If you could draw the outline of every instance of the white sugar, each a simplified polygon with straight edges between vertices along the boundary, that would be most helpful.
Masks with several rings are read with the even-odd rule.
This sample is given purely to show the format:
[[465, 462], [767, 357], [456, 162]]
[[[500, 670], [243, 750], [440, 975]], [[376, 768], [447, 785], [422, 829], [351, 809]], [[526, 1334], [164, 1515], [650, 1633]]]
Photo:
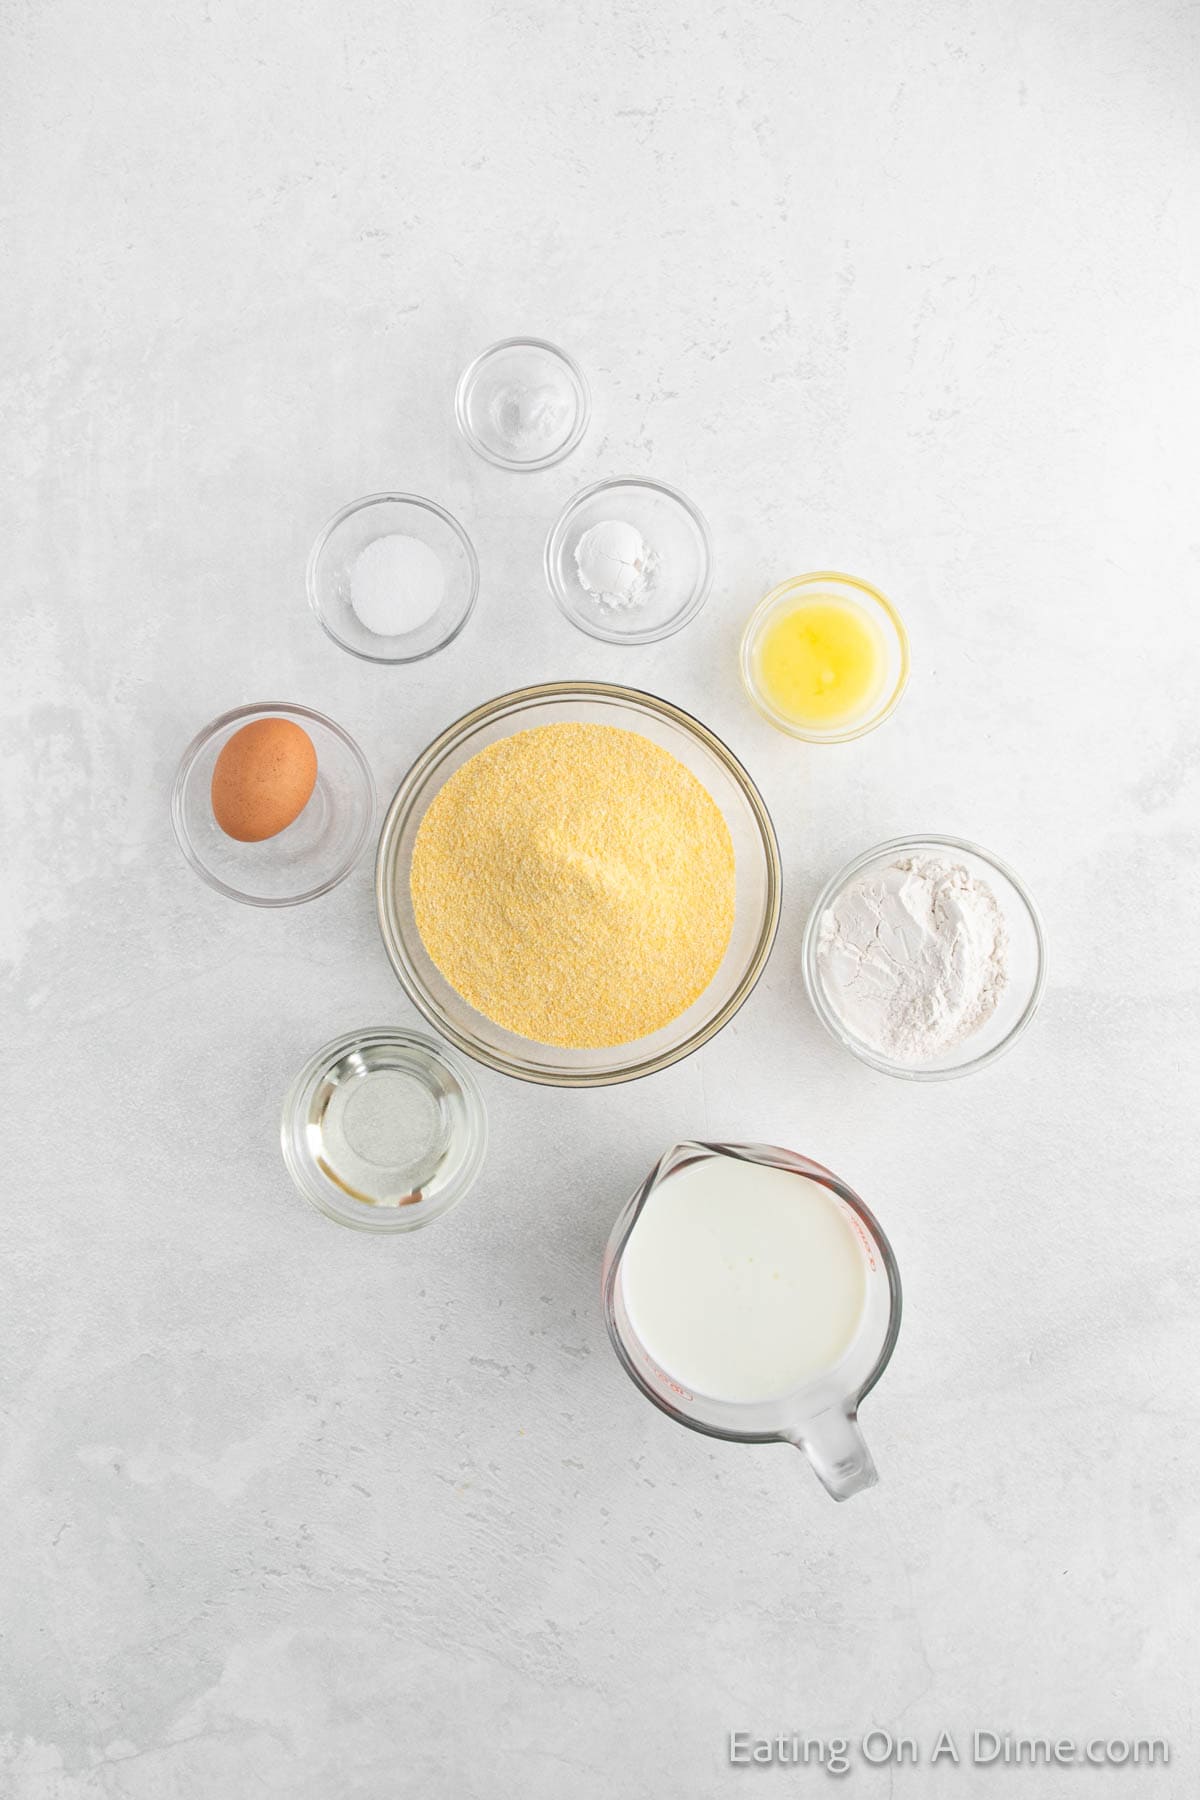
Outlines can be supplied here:
[[350, 575], [350, 598], [353, 609], [364, 629], [380, 637], [404, 636], [417, 631], [434, 617], [443, 599], [446, 573], [436, 552], [420, 539], [404, 534], [388, 534], [369, 543], [357, 556]]

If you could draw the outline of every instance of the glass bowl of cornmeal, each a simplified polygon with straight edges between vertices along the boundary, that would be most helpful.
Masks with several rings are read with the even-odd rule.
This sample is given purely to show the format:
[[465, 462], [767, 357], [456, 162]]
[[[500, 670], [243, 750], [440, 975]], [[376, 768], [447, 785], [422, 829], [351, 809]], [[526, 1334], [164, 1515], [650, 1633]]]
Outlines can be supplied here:
[[565, 1088], [620, 1083], [665, 1068], [704, 1044], [736, 1014], [766, 966], [779, 924], [782, 882], [777, 839], [766, 806], [742, 764], [708, 727], [666, 700], [627, 687], [596, 682], [555, 682], [500, 695], [449, 726], [413, 764], [387, 810], [376, 863], [376, 901], [384, 947], [407, 996], [442, 1037], [484, 1065], [528, 1081]]
[[907, 633], [895, 608], [877, 589], [856, 578], [830, 571], [793, 577], [774, 588], [751, 614], [742, 638], [740, 660], [743, 683], [756, 708], [780, 731], [813, 743], [843, 742], [863, 735], [882, 723], [896, 709], [907, 683], [910, 659]]

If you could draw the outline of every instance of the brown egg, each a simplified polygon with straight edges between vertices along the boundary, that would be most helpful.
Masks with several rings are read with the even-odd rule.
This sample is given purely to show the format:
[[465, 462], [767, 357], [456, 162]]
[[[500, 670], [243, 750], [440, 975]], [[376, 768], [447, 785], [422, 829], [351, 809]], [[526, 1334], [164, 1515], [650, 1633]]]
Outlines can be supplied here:
[[317, 775], [316, 751], [308, 734], [292, 720], [276, 717], [253, 720], [233, 734], [218, 754], [211, 782], [211, 804], [216, 823], [229, 837], [246, 842], [260, 841], [278, 835], [300, 815], [312, 795]]

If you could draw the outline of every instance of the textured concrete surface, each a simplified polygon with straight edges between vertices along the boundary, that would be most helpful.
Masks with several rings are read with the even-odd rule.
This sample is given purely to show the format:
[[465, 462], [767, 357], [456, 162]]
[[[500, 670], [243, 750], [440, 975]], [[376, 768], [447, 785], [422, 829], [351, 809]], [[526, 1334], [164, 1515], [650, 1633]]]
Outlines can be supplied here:
[[[655, 1799], [825, 1791], [826, 1773], [727, 1765], [728, 1731], [914, 1735], [921, 1769], [851, 1766], [855, 1794], [1187, 1795], [1196, 1792], [1196, 1158], [1181, 1095], [1200, 1052], [1197, 949], [1197, 12], [1175, 0], [704, 6], [295, 0], [289, 7], [11, 0], [2, 7], [4, 668], [4, 1304], [1, 1319], [0, 1793], [7, 1800]], [[751, 764], [775, 813], [787, 860], [786, 917], [767, 979], [734, 1026], [698, 1058], [636, 1087], [569, 1096], [485, 1077], [493, 1151], [473, 1199], [411, 1242], [340, 1232], [291, 1192], [275, 1144], [280, 1094], [310, 1049], [342, 1027], [413, 1018], [381, 955], [367, 867], [311, 908], [265, 916], [206, 891], [173, 846], [166, 799], [181, 746], [215, 712], [263, 696], [314, 703], [359, 735], [386, 794], [428, 737], [470, 703], [528, 679], [591, 674], [655, 688], [703, 714]], [[608, 1351], [596, 1298], [600, 1250], [618, 1204], [668, 1141], [688, 1133], [774, 1137], [837, 1167], [877, 1209], [898, 1247], [909, 1307], [897, 1357], [863, 1414], [884, 1485], [837, 1509], [790, 1450], [718, 1445], [676, 1430], [633, 1391]], [[1053, 977], [1038, 1024], [1014, 1055], [974, 1080], [915, 1089], [865, 1071], [825, 1038], [803, 999], [797, 953], [808, 903], [838, 860], [880, 837], [923, 828], [973, 836], [1016, 864], [1046, 911]], [[916, 670], [902, 710], [876, 737], [819, 753], [775, 737], [739, 696], [734, 644], [749, 605], [782, 574], [832, 565], [874, 578], [910, 621]], [[316, 528], [344, 500], [390, 485], [432, 495], [468, 523], [485, 571], [477, 616], [454, 647], [413, 674], [357, 664], [321, 636], [304, 605], [303, 564]], [[679, 483], [709, 515], [719, 559], [710, 607], [679, 639], [638, 652], [589, 642], [556, 613], [540, 576], [544, 530], [576, 487], [624, 471]], [[569, 464], [521, 479], [474, 461], [452, 428], [455, 375], [486, 342], [524, 330], [562, 341], [591, 376], [595, 420]], [[970, 1768], [973, 1727], [1087, 1738], [1161, 1733], [1174, 1749], [1166, 1771]], [[927, 1763], [940, 1727], [958, 1733], [964, 1764]]]

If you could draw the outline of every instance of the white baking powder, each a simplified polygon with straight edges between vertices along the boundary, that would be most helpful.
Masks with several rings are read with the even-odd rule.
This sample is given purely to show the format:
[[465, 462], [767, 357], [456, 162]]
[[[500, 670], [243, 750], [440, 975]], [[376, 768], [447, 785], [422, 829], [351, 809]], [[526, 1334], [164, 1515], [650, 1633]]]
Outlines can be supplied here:
[[995, 1009], [1006, 982], [1007, 935], [1003, 915], [991, 889], [963, 866], [943, 857], [909, 856], [857, 876], [835, 897], [820, 919], [817, 954], [823, 988], [831, 1007], [846, 1028], [869, 1048], [893, 1060], [915, 1065], [935, 1059], [978, 1030]]
[[623, 521], [605, 520], [592, 526], [581, 535], [575, 547], [574, 558], [581, 585], [592, 596], [608, 606], [621, 609], [637, 605], [644, 599], [658, 562], [657, 555], [634, 526]]

